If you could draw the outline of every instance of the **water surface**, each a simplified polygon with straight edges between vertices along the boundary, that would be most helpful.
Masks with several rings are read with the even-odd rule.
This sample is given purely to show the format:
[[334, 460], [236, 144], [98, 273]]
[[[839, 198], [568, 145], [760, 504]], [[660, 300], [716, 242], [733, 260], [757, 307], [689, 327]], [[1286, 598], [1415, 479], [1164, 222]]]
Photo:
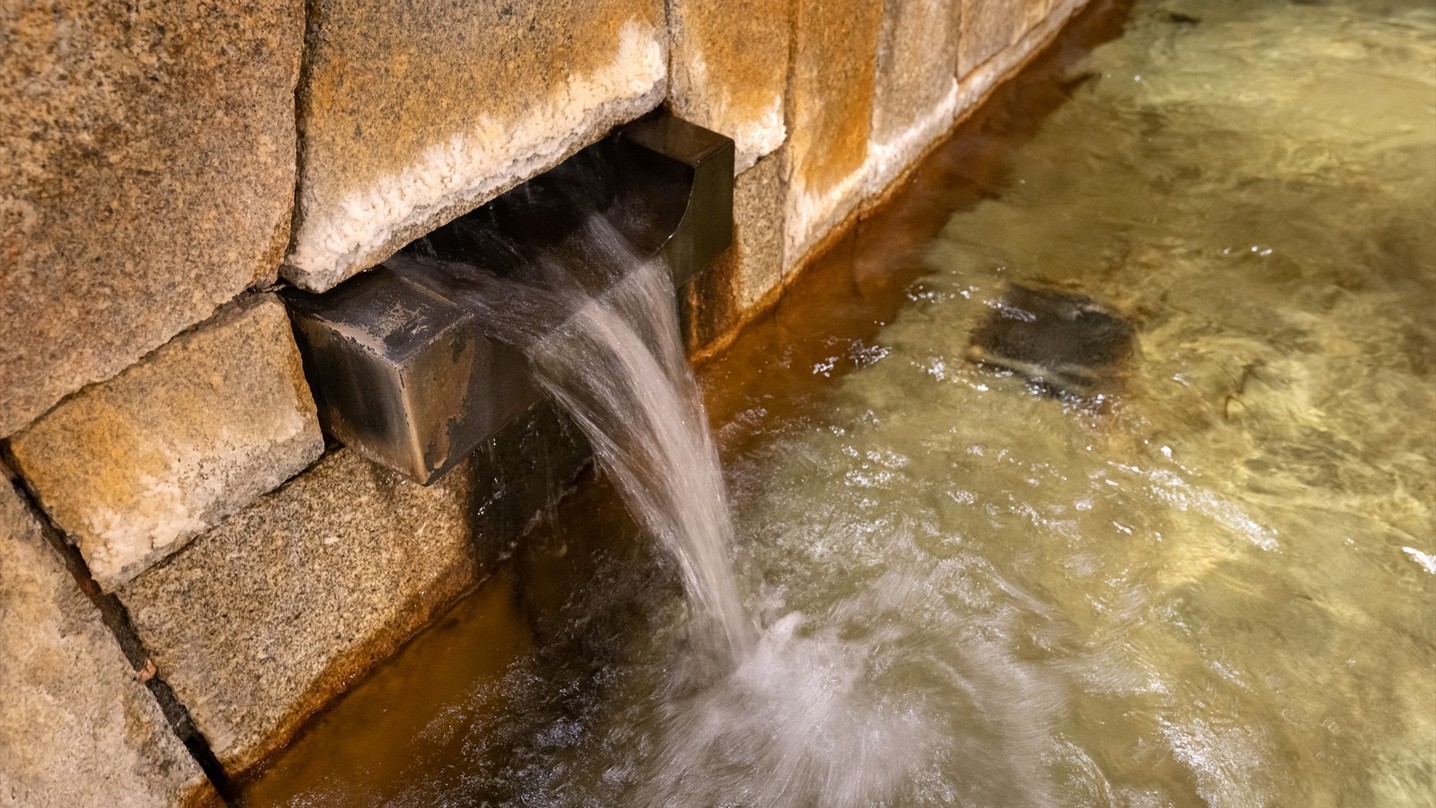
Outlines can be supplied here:
[[[1117, 40], [1094, 18], [926, 165], [914, 189], [845, 242], [703, 375], [736, 511], [738, 582], [762, 630], [756, 650], [731, 674], [698, 686], [674, 675], [689, 642], [679, 570], [623, 513], [601, 480], [584, 487], [487, 587], [327, 715], [250, 790], [254, 805], [797, 805], [1388, 806], [1436, 804], [1436, 105], [1436, 11], [1428, 2], [1154, 0], [1133, 5]], [[1012, 280], [1078, 291], [1117, 306], [1136, 321], [1140, 349], [1119, 392], [1100, 401], [1057, 399], [965, 360], [968, 336]]]

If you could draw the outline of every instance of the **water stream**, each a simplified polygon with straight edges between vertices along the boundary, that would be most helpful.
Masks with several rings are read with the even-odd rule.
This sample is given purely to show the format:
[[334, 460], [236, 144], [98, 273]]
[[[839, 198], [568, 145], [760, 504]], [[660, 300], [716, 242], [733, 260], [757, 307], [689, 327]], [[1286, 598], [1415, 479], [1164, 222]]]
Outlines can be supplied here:
[[[679, 659], [694, 685], [735, 666], [753, 650], [754, 625], [743, 605], [732, 570], [733, 522], [717, 452], [712, 440], [699, 390], [684, 352], [673, 280], [663, 260], [641, 258], [607, 218], [592, 212], [554, 244], [526, 256], [524, 273], [507, 278], [474, 266], [418, 255], [409, 258], [427, 268], [433, 281], [446, 286], [449, 297], [478, 313], [490, 337], [521, 352], [539, 385], [588, 438], [600, 469], [611, 479], [630, 510], [677, 563], [692, 611], [686, 627], [690, 647]], [[470, 234], [479, 262], [496, 251], [517, 249], [496, 230]], [[522, 203], [542, 213], [554, 200], [538, 197]]]
[[[1413, 0], [1142, 0], [1089, 13], [1053, 52], [924, 165], [914, 187], [816, 266], [700, 378], [734, 510], [733, 589], [753, 620], [735, 617], [733, 667], [685, 671], [692, 615], [743, 610], [689, 605], [694, 573], [646, 536], [695, 529], [628, 517], [606, 479], [582, 487], [493, 581], [325, 716], [249, 790], [253, 805], [1210, 806], [1436, 806], [1436, 53], [1436, 7]], [[1112, 304], [1135, 322], [1138, 345], [1119, 391], [1100, 402], [1035, 394], [1022, 378], [969, 363], [968, 334], [996, 308], [1010, 281], [1071, 290]], [[641, 420], [612, 405], [591, 420]]]

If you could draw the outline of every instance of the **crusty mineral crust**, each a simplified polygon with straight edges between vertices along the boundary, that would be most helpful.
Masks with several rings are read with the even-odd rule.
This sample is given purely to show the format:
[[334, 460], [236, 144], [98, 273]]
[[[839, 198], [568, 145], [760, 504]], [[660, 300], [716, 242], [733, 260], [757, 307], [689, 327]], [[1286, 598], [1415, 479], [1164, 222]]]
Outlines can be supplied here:
[[663, 6], [659, 0], [519, 0], [499, 4], [444, 0], [406, 7], [401, 14], [382, 0], [322, 0], [312, 3], [305, 80], [299, 91], [300, 173], [296, 226], [283, 275], [306, 289], [321, 291], [383, 260], [411, 240], [551, 166], [661, 102], [667, 90], [667, 39]]

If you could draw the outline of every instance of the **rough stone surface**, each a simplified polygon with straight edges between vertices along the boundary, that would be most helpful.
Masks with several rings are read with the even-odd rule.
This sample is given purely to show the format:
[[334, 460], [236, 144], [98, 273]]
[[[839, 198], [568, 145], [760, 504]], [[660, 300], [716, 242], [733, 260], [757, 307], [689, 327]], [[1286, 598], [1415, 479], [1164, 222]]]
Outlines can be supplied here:
[[785, 210], [785, 265], [801, 262], [815, 243], [841, 223], [862, 199], [873, 106], [877, 42], [881, 27], [882, 4], [856, 0], [796, 0], [796, 24], [789, 93], [788, 195]]
[[661, 0], [517, 0], [500, 4], [445, 0], [407, 5], [401, 10], [382, 0], [317, 0], [311, 3], [306, 79], [298, 97], [301, 137], [299, 211], [284, 276], [306, 289], [323, 290], [385, 258], [412, 239], [554, 164], [614, 127], [658, 105], [667, 90], [667, 38]]
[[954, 72], [958, 51], [959, 0], [886, 0], [877, 56], [876, 83], [868, 173], [868, 196], [881, 192], [934, 142], [945, 135], [952, 126], [958, 100], [958, 86]]
[[[998, 8], [987, 21], [987, 29], [1001, 29], [1005, 24], [1012, 30], [1012, 44], [994, 50], [975, 64], [965, 64], [973, 59], [970, 49], [981, 43], [979, 37], [970, 30], [967, 5], [971, 0], [956, 0], [965, 7], [960, 11], [958, 116], [980, 104], [999, 83], [1010, 77], [1057, 35], [1069, 19], [1086, 4], [1086, 0], [1035, 0], [1024, 5], [1015, 5], [1004, 11]], [[1036, 24], [1024, 30], [1023, 25], [1035, 18]]]
[[1055, 16], [1065, 21], [1068, 10], [1060, 7], [1064, 4], [1057, 0], [1024, 0], [1022, 7], [1025, 13], [1025, 30], [1030, 31], [1042, 25], [1044, 21]]
[[5, 478], [0, 473], [0, 680], [5, 683], [0, 702], [0, 806], [19, 808], [70, 808], [74, 806], [110, 806], [125, 808], [174, 805], [209, 786], [202, 773], [166, 723], [157, 704], [136, 676], [96, 609], [84, 595]]
[[86, 388], [13, 437], [10, 449], [50, 517], [76, 541], [95, 579], [108, 590], [182, 547], [184, 542], [303, 469], [323, 452], [323, 439], [285, 310], [272, 294], [253, 296], [223, 310], [213, 320], [179, 337], [109, 381]]
[[783, 152], [762, 158], [734, 181], [734, 241], [732, 247], [688, 284], [685, 291], [686, 340], [690, 351], [699, 352], [725, 337], [742, 322], [748, 312], [761, 303], [768, 294], [783, 282], [783, 213], [784, 191], [781, 174]]
[[302, 0], [262, 0], [252, 3], [155, 2], [136, 5], [89, 0], [42, 0], [0, 5], [0, 324], [0, 437], [11, 434], [82, 385], [112, 376], [257, 281], [274, 277], [288, 237], [295, 173], [294, 91], [302, 46]]
[[992, 57], [1016, 42], [1027, 29], [1046, 13], [1045, 0], [956, 0], [961, 6], [958, 67], [958, 77], [965, 77]]
[[185, 550], [126, 585], [118, 593], [150, 655], [224, 765], [233, 772], [246, 767], [288, 739], [300, 722], [422, 626], [476, 580], [477, 568], [472, 538], [473, 468], [466, 462], [430, 488], [423, 487], [341, 448], [286, 485], [194, 540]]
[[1116, 308], [1080, 294], [1058, 289], [1013, 284], [1009, 284], [999, 301], [973, 331], [967, 355], [972, 362], [1017, 372], [1043, 391], [1085, 396], [1114, 391], [1122, 379], [1125, 362], [1132, 356], [1136, 326]]
[[784, 111], [792, 30], [792, 4], [786, 0], [734, 0], [717, 4], [703, 0], [670, 0], [669, 21], [672, 40], [670, 66], [670, 105], [674, 114], [735, 139], [736, 148], [735, 173], [742, 174], [760, 158], [777, 150], [786, 138]]

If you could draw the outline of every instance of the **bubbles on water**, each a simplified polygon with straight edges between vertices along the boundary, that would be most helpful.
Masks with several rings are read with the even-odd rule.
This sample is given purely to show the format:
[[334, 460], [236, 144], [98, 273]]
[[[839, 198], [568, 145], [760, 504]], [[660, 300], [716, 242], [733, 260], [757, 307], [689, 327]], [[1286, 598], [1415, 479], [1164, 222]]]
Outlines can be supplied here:
[[[638, 802], [645, 805], [731, 805], [754, 806], [983, 805], [1048, 806], [1058, 800], [1049, 771], [1054, 760], [1080, 759], [1053, 730], [1067, 710], [1062, 673], [1025, 658], [1024, 645], [1032, 635], [1055, 631], [1036, 600], [997, 605], [980, 590], [1016, 591], [975, 558], [923, 568], [899, 563], [857, 591], [812, 614], [791, 611], [772, 618], [752, 655], [726, 677], [659, 706], [659, 751]], [[952, 599], [976, 598], [994, 609], [984, 617], [953, 607]], [[911, 538], [900, 531], [888, 537], [894, 546], [911, 548]], [[782, 610], [782, 597], [774, 597], [767, 608]]]
[[754, 807], [808, 805], [872, 805], [885, 803], [899, 786], [914, 781], [930, 762], [941, 736], [934, 717], [921, 709], [917, 695], [897, 696], [872, 687], [873, 673], [886, 662], [865, 644], [842, 641], [830, 630], [804, 636], [799, 633], [803, 616], [793, 612], [765, 630], [755, 651], [732, 673], [688, 699], [665, 706], [663, 744], [644, 803], [652, 805], [745, 805]]
[[1436, 554], [1427, 553], [1412, 547], [1401, 547], [1402, 552], [1429, 574], [1436, 575]]
[[[935, 273], [908, 291], [913, 304], [871, 344], [831, 336], [795, 372], [833, 378], [819, 411], [779, 424], [781, 408], [754, 401], [724, 432], [766, 439], [730, 468], [739, 502], [738, 585], [760, 613], [752, 647], [732, 668], [689, 664], [682, 601], [652, 578], [603, 577], [588, 586], [644, 615], [617, 633], [582, 600], [566, 627], [560, 675], [521, 665], [503, 688], [514, 714], [474, 735], [494, 751], [455, 805], [491, 798], [522, 805], [938, 806], [1401, 804], [1429, 802], [1436, 631], [1430, 617], [1436, 453], [1429, 416], [1436, 404], [1436, 320], [1430, 319], [1436, 162], [1431, 47], [1436, 15], [1414, 3], [1337, 0], [1323, 7], [1271, 2], [1207, 4], [1199, 24], [1173, 26], [1160, 14], [1137, 15], [1129, 36], [1098, 50], [1082, 69], [1135, 80], [1085, 82], [1014, 158], [1024, 176], [957, 215], [928, 254]], [[1133, 388], [1100, 415], [1025, 395], [1016, 380], [975, 374], [963, 358], [969, 327], [1006, 278], [1071, 282], [1141, 313], [1143, 350]], [[680, 460], [622, 459], [641, 475], [680, 479], [695, 443], [668, 435]], [[620, 376], [581, 339], [561, 364], [606, 384]], [[595, 416], [621, 430], [649, 419], [640, 403]], [[650, 521], [658, 535], [689, 529]]]

